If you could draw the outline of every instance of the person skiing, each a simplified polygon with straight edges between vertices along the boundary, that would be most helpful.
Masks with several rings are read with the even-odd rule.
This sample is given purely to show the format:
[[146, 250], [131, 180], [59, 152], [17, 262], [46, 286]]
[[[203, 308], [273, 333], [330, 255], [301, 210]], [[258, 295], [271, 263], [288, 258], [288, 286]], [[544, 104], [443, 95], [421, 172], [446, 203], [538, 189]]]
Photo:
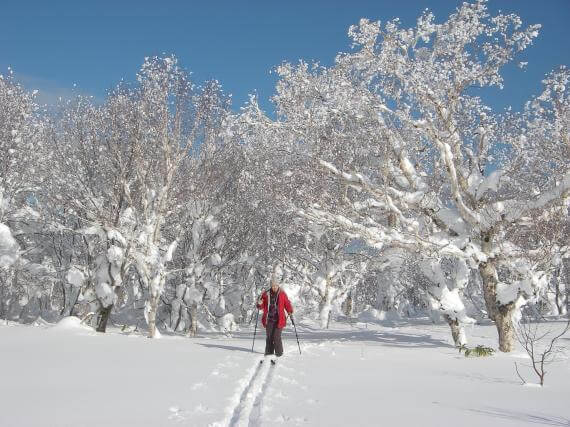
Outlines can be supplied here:
[[[281, 289], [275, 275], [272, 275], [271, 286], [269, 290], [263, 292], [257, 303], [257, 308], [263, 311], [262, 324], [266, 329], [266, 338], [265, 357], [274, 354], [279, 358], [283, 353], [283, 349], [281, 333], [286, 324], [285, 310], [290, 316], [293, 312], [293, 308], [285, 291]], [[274, 359], [270, 362], [275, 363]]]

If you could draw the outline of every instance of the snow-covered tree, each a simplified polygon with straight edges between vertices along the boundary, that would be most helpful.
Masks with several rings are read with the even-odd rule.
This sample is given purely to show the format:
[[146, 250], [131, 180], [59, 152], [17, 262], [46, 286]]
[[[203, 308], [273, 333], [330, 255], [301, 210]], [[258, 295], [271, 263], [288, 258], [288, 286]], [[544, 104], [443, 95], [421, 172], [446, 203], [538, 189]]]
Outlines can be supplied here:
[[7, 225], [0, 223], [0, 284], [1, 288], [0, 301], [0, 316], [6, 320], [8, 320], [7, 315], [9, 304], [9, 299], [12, 293], [13, 273], [10, 268], [15, 263], [19, 257], [19, 246], [13, 237]]
[[0, 315], [8, 319], [8, 311], [12, 305], [25, 306], [29, 300], [28, 295], [36, 295], [37, 289], [32, 290], [25, 281], [38, 272], [39, 265], [29, 260], [31, 251], [36, 249], [33, 241], [26, 236], [24, 228], [30, 223], [36, 223], [38, 214], [32, 207], [36, 194], [42, 181], [44, 169], [40, 159], [50, 156], [43, 150], [42, 139], [44, 125], [38, 114], [38, 108], [34, 101], [35, 93], [28, 93], [20, 85], [15, 82], [11, 70], [4, 76], [0, 75], [0, 288]]
[[147, 59], [138, 76], [140, 98], [137, 109], [139, 127], [134, 136], [133, 148], [136, 153], [134, 177], [128, 194], [129, 204], [134, 207], [134, 213], [138, 226], [137, 248], [134, 257], [138, 273], [149, 294], [145, 309], [145, 317], [149, 325], [149, 336], [154, 338], [156, 331], [156, 315], [167, 277], [167, 267], [178, 244], [182, 224], [172, 225], [167, 234], [163, 231], [170, 217], [177, 211], [185, 208], [183, 200], [177, 199], [176, 187], [181, 188], [184, 178], [190, 178], [187, 171], [200, 167], [200, 159], [211, 150], [219, 140], [220, 125], [228, 108], [228, 101], [221, 91], [219, 84], [212, 82], [199, 89], [195, 89], [189, 80], [187, 72], [178, 67], [175, 57]]
[[[508, 229], [518, 226], [529, 211], [560, 204], [570, 188], [568, 129], [568, 72], [564, 67], [546, 78], [544, 92], [529, 104], [524, 112], [502, 121], [477, 95], [475, 87], [502, 86], [501, 68], [527, 47], [538, 34], [539, 25], [524, 28], [517, 15], [489, 15], [484, 1], [463, 4], [445, 22], [438, 24], [431, 12], [424, 12], [413, 29], [401, 28], [397, 19], [382, 25], [364, 19], [348, 31], [356, 47], [354, 53], [338, 55], [335, 65], [329, 68], [285, 65], [278, 69], [281, 77], [275, 102], [286, 111], [277, 127], [286, 127], [302, 141], [320, 137], [323, 123], [330, 123], [330, 139], [349, 141], [369, 153], [369, 163], [344, 165], [324, 156], [318, 157], [322, 166], [347, 185], [349, 202], [340, 209], [317, 204], [306, 210], [305, 215], [322, 224], [341, 229], [366, 241], [374, 248], [398, 247], [423, 254], [425, 258], [452, 257], [462, 261], [481, 275], [488, 314], [496, 322], [501, 351], [511, 351], [514, 343], [512, 316], [527, 299], [532, 298], [545, 283], [545, 274], [523, 258], [509, 239]], [[511, 271], [504, 278], [499, 276], [500, 269]]]
[[39, 134], [42, 130], [42, 124], [37, 115], [37, 106], [34, 101], [35, 94], [26, 92], [21, 86], [14, 81], [11, 70], [7, 76], [0, 75], [0, 223], [6, 223], [14, 213], [24, 205], [26, 199], [37, 187], [38, 180], [36, 178], [40, 171], [35, 169], [38, 165], [37, 153], [41, 151]]
[[475, 322], [475, 320], [468, 316], [462, 298], [462, 293], [469, 280], [469, 270], [465, 260], [459, 258], [448, 260], [437, 258], [431, 259], [423, 259], [418, 262], [421, 271], [429, 279], [429, 284], [425, 289], [428, 299], [433, 307], [442, 315], [451, 328], [453, 338], [455, 345], [460, 346], [467, 343], [463, 326]]
[[360, 257], [357, 252], [351, 252], [351, 240], [340, 233], [330, 232], [318, 224], [307, 224], [306, 229], [301, 226], [302, 222], [297, 220], [297, 231], [289, 236], [287, 244], [288, 249], [284, 259], [294, 275], [294, 279], [302, 286], [301, 292], [305, 293], [304, 303], [308, 306], [313, 306], [322, 328], [328, 328], [334, 307], [339, 308], [359, 281], [366, 265], [365, 258]]
[[[45, 201], [53, 206], [53, 212], [48, 219], [54, 231], [65, 231], [72, 235], [73, 254], [85, 253], [59, 267], [66, 272], [73, 265], [85, 274], [87, 289], [84, 298], [91, 303], [96, 314], [97, 331], [104, 332], [110, 315], [118, 296], [119, 289], [123, 284], [125, 275], [131, 263], [128, 254], [133, 245], [132, 224], [126, 195], [128, 190], [127, 182], [132, 179], [134, 152], [128, 143], [128, 128], [134, 126], [133, 104], [127, 91], [118, 90], [111, 94], [105, 105], [97, 106], [87, 97], [78, 97], [63, 107], [61, 118], [54, 123], [53, 136], [55, 152]], [[111, 272], [111, 266], [115, 266], [119, 270]], [[64, 278], [68, 274], [62, 271]]]

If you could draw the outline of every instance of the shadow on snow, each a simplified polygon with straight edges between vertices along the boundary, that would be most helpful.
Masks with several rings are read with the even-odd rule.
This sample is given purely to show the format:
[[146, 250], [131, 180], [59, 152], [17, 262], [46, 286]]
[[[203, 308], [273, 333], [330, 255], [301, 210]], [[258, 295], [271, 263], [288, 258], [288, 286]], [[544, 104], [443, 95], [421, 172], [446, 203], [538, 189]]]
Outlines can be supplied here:
[[562, 417], [539, 414], [531, 414], [506, 410], [498, 408], [490, 408], [486, 409], [469, 409], [469, 411], [504, 419], [522, 421], [526, 423], [529, 423], [545, 425], [566, 427], [570, 426], [570, 419]]

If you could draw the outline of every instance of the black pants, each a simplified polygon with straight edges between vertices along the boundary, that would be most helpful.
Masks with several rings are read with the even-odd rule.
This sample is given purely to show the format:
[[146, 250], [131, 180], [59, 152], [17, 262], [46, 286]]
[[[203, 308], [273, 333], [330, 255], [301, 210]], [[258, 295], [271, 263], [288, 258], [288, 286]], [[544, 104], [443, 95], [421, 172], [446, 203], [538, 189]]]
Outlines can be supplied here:
[[277, 321], [269, 321], [268, 319], [266, 327], [266, 340], [265, 355], [269, 355], [274, 354], [280, 357], [283, 353], [283, 347], [281, 337], [282, 328], [277, 328]]

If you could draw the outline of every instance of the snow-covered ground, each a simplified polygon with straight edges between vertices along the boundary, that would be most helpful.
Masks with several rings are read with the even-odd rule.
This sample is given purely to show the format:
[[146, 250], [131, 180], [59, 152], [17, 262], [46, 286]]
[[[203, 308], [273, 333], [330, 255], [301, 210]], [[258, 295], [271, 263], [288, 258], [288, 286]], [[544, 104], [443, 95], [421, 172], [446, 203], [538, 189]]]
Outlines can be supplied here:
[[[299, 425], [314, 426], [481, 426], [570, 425], [570, 365], [567, 358], [550, 366], [544, 387], [522, 386], [515, 373], [514, 362], [527, 363], [521, 351], [484, 358], [466, 358], [451, 346], [448, 327], [421, 322], [390, 327], [369, 323], [335, 324], [326, 332], [306, 324], [300, 327], [301, 356], [290, 325], [284, 335], [285, 354], [274, 368], [268, 363], [262, 364], [263, 330], [256, 341], [255, 353], [251, 352], [252, 331], [244, 330], [230, 337], [203, 334], [194, 339], [164, 335], [161, 339], [151, 340], [137, 334], [125, 334], [113, 329], [108, 334], [97, 334], [69, 318], [55, 326], [0, 325], [0, 426], [229, 426]], [[496, 347], [495, 327], [475, 326], [467, 331], [471, 345], [482, 344]], [[536, 382], [528, 368], [521, 368], [527, 379]], [[570, 349], [569, 336], [560, 341]]]

